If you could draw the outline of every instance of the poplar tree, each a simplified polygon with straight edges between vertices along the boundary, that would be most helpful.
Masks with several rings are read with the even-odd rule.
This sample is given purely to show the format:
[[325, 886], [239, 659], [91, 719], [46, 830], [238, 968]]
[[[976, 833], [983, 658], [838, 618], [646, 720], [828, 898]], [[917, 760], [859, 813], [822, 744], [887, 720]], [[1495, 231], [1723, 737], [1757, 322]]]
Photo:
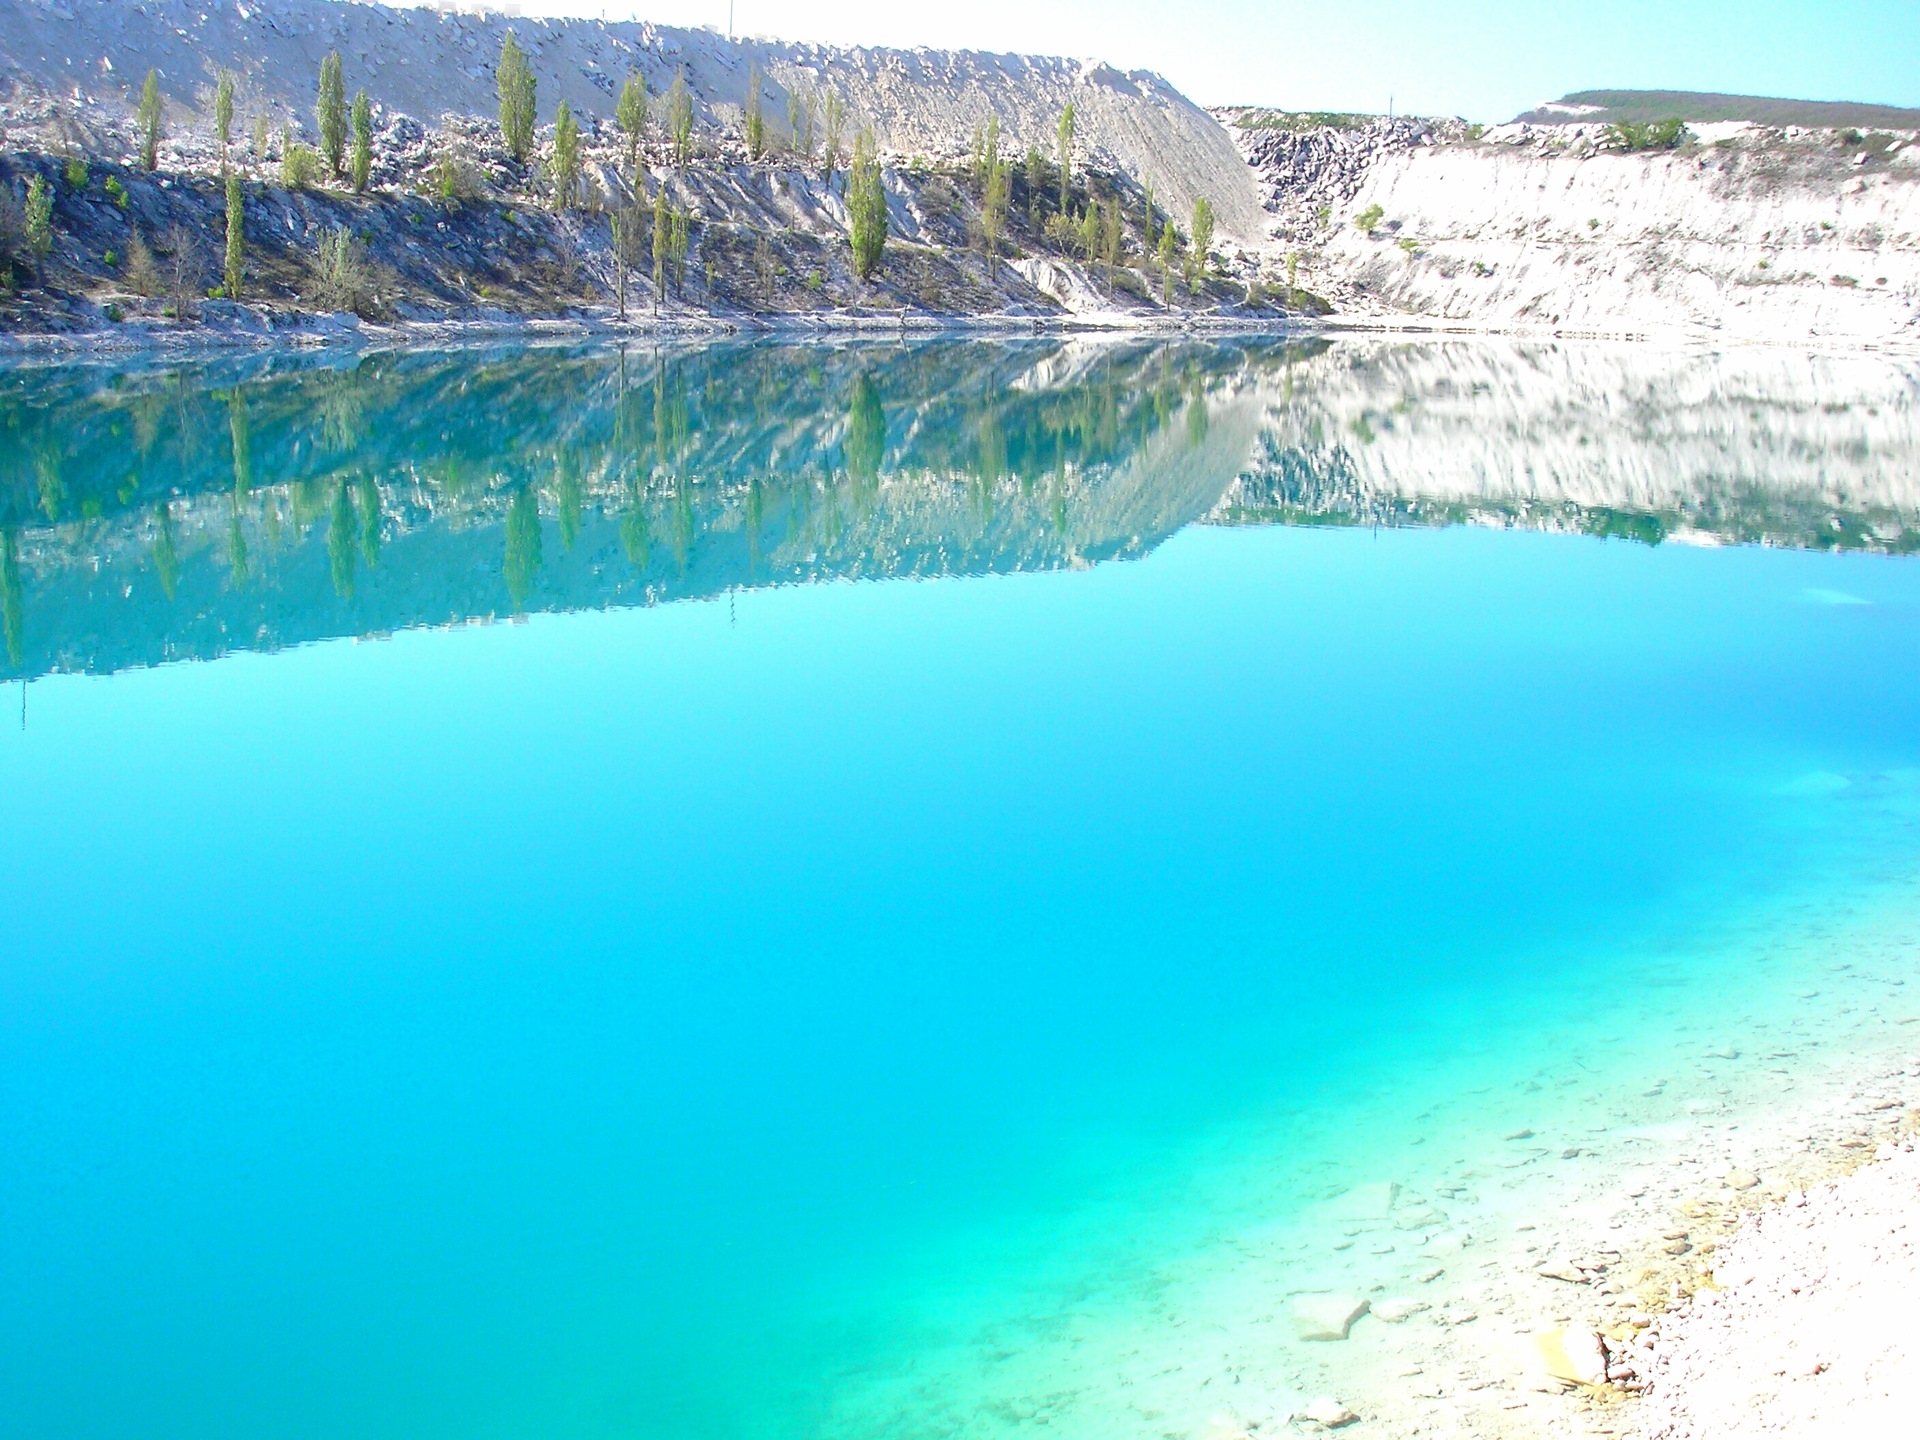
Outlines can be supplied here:
[[162, 136], [163, 104], [155, 70], [149, 68], [143, 85], [138, 112], [138, 121], [143, 138], [142, 167], [152, 173], [157, 167], [157, 149]]
[[1039, 220], [1043, 198], [1048, 178], [1048, 163], [1037, 147], [1030, 147], [1025, 160], [1025, 167], [1028, 196], [1028, 210], [1031, 221], [1037, 226]]
[[351, 111], [352, 142], [351, 163], [351, 177], [355, 193], [364, 193], [369, 183], [372, 159], [372, 129], [370, 105], [365, 89], [356, 92]]
[[[1004, 232], [1010, 189], [1010, 169], [1005, 163], [992, 159], [989, 164], [982, 197], [981, 214], [982, 237], [988, 263], [989, 277], [993, 275], [1000, 240]], [[990, 146], [990, 155], [995, 147]], [[997, 135], [989, 138], [997, 140]]]
[[757, 64], [750, 69], [745, 115], [745, 136], [750, 160], [757, 161], [763, 157], [765, 150], [765, 124], [762, 105], [763, 80]]
[[1188, 289], [1194, 289], [1200, 276], [1204, 271], [1214, 232], [1215, 221], [1211, 202], [1204, 196], [1196, 199], [1192, 219], [1192, 246], [1188, 267]]
[[579, 183], [581, 168], [579, 131], [568, 103], [563, 100], [557, 109], [552, 170], [554, 185], [553, 205], [556, 212], [564, 211], [571, 205]]
[[682, 66], [669, 90], [667, 100], [669, 132], [674, 164], [683, 167], [690, 157], [694, 110], [692, 96]]
[[345, 173], [345, 150], [347, 135], [347, 114], [344, 90], [342, 61], [338, 51], [328, 53], [321, 63], [316, 113], [322, 153], [334, 175], [338, 177]]
[[690, 214], [676, 207], [670, 213], [669, 251], [673, 272], [673, 281], [675, 292], [684, 298], [686, 265], [690, 244]]
[[241, 182], [237, 176], [229, 174], [226, 183], [226, 226], [224, 268], [224, 280], [227, 298], [234, 301], [241, 300], [244, 272], [244, 206]]
[[788, 118], [791, 145], [805, 164], [811, 165], [815, 143], [815, 108], [812, 93], [800, 85], [788, 92]]
[[844, 103], [836, 92], [829, 91], [825, 97], [823, 122], [824, 137], [824, 182], [830, 189], [845, 122], [845, 110]]
[[863, 281], [870, 279], [881, 267], [888, 231], [888, 213], [881, 171], [871, 130], [863, 130], [856, 139], [849, 177], [847, 198], [850, 221], [850, 237], [856, 274]]
[[655, 289], [656, 314], [665, 298], [669, 263], [671, 255], [671, 219], [665, 185], [661, 184], [656, 191], [653, 210], [653, 258]]
[[1062, 216], [1067, 214], [1071, 195], [1072, 155], [1075, 132], [1075, 112], [1074, 107], [1070, 101], [1064, 108], [1058, 123], [1057, 135], [1060, 173], [1060, 208]]
[[33, 258], [38, 282], [44, 286], [47, 260], [52, 249], [52, 217], [53, 197], [51, 188], [43, 177], [36, 173], [30, 179], [26, 195], [25, 224], [27, 247]]
[[617, 208], [610, 217], [615, 267], [616, 293], [620, 320], [627, 319], [627, 273], [641, 259], [644, 228], [643, 209], [634, 203]]
[[215, 125], [221, 153], [221, 165], [223, 174], [228, 170], [234, 113], [234, 82], [230, 72], [222, 70], [217, 81], [215, 100]]
[[510, 29], [504, 38], [496, 73], [500, 126], [504, 143], [517, 164], [524, 164], [531, 150], [537, 111], [537, 83], [530, 66], [513, 33]]
[[617, 102], [615, 119], [618, 129], [626, 136], [628, 165], [632, 185], [636, 192], [639, 188], [638, 171], [640, 149], [646, 129], [648, 96], [645, 80], [638, 72], [631, 72]]
[[1173, 267], [1177, 252], [1177, 238], [1173, 227], [1170, 222], [1161, 232], [1158, 249], [1158, 258], [1163, 278], [1163, 304], [1170, 307], [1172, 299]]

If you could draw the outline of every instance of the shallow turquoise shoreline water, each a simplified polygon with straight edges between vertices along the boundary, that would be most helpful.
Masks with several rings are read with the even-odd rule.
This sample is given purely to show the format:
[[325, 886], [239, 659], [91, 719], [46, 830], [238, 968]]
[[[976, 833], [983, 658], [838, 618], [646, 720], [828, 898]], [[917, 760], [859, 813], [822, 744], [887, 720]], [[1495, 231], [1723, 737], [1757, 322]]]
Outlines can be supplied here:
[[[1232, 357], [1190, 367], [1137, 438], [1067, 463], [1056, 495], [990, 471], [937, 491], [886, 370], [852, 401], [821, 472], [846, 479], [840, 528], [766, 522], [759, 564], [793, 579], [847, 535], [850, 573], [940, 573], [943, 554], [1039, 557], [1025, 573], [715, 590], [713, 598], [34, 681], [26, 726], [0, 738], [0, 857], [11, 895], [0, 995], [1, 1370], [26, 1432], [83, 1435], [890, 1435], [1199, 1432], [1210, 1397], [1160, 1376], [1153, 1407], [1128, 1396], [1211, 1322], [1224, 1355], [1251, 1343], [1248, 1296], [1355, 1258], [1322, 1242], [1329, 1196], [1382, 1177], [1423, 1184], [1411, 1148], [1557, 1125], [1579, 1108], [1558, 1077], [1575, 1055], [1609, 1096], [1714, 1028], [1822, 1016], [1803, 975], [1900, 922], [1914, 876], [1920, 574], [1901, 556], [1678, 546], [1519, 530], [1184, 527], [1191, 495], [1244, 477], [1276, 429], [1277, 387]], [[196, 551], [188, 499], [149, 526], [127, 584], [157, 585], [159, 545], [176, 546], [179, 580], [124, 622], [72, 576], [120, 574], [111, 532], [70, 517], [17, 531], [28, 646], [169, 647], [292, 593], [303, 554], [326, 585], [275, 625], [343, 625], [394, 594], [513, 586], [513, 526], [534, 526], [530, 588], [693, 576], [751, 514], [751, 484], [714, 461], [651, 515], [644, 563], [564, 491], [566, 448], [498, 460], [545, 476], [501, 501], [506, 549], [484, 576], [461, 543], [482, 521], [406, 498], [398, 473], [368, 464], [388, 530], [368, 548], [351, 442], [329, 451], [349, 473], [308, 502], [266, 467], [256, 482], [284, 529], [245, 509], [252, 580], [237, 582], [224, 519]], [[745, 495], [672, 561], [672, 512], [730, 484]], [[637, 384], [653, 435], [720, 440]], [[1260, 1385], [1302, 1383], [1320, 1359], [1264, 1345]], [[1142, 477], [1104, 553], [1088, 539], [1128, 476]], [[1420, 455], [1419, 408], [1369, 427]], [[1640, 1119], [1661, 1124], [1691, 1083], [1676, 1079]], [[1288, 404], [1335, 380], [1295, 369]], [[1174, 532], [1145, 544], [1130, 522], [1153, 513]], [[60, 567], [91, 545], [105, 568]]]

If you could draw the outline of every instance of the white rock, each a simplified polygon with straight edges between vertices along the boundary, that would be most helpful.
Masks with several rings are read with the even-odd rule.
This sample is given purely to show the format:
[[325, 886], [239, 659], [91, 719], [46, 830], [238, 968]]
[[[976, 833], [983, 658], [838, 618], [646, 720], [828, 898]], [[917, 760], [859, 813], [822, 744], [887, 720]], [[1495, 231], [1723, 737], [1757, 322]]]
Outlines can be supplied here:
[[1304, 1418], [1330, 1429], [1339, 1428], [1354, 1423], [1359, 1417], [1333, 1397], [1323, 1396], [1313, 1400], [1301, 1413]]

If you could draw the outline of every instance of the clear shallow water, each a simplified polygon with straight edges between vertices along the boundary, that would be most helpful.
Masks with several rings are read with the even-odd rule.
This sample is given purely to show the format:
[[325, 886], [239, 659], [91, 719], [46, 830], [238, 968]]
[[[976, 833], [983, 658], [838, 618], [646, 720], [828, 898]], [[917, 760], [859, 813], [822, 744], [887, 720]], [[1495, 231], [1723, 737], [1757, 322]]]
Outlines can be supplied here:
[[[619, 360], [565, 355], [418, 358], [348, 371], [10, 374], [15, 413], [54, 418], [15, 453], [7, 536], [9, 665], [33, 681], [25, 726], [0, 738], [0, 866], [10, 893], [0, 996], [0, 1368], [22, 1432], [88, 1435], [740, 1435], [1016, 1433], [1029, 1418], [975, 1355], [1046, 1350], [1029, 1321], [1090, 1294], [1150, 1357], [1159, 1341], [1137, 1284], [1161, 1259], [1205, 1253], [1221, 1213], [1276, 1223], [1374, 1170], [1382, 1112], [1530, 1072], [1546, 1029], [1575, 1038], [1616, 972], [1673, 983], [1623, 1067], [1742, 999], [1787, 1004], [1753, 917], [1864, 908], [1913, 876], [1920, 573], [1900, 555], [1633, 543], [1674, 534], [1886, 551], [1913, 533], [1911, 383], [1887, 368], [1758, 374], [1705, 358], [1446, 349], [961, 347], [908, 351], [721, 351]], [[1082, 1373], [1065, 1382], [1080, 1424], [1127, 1434], [1124, 1399]], [[1464, 424], [1483, 444], [1468, 484], [1450, 438]], [[1557, 458], [1585, 424], [1604, 458]], [[523, 625], [402, 628], [523, 612]]]

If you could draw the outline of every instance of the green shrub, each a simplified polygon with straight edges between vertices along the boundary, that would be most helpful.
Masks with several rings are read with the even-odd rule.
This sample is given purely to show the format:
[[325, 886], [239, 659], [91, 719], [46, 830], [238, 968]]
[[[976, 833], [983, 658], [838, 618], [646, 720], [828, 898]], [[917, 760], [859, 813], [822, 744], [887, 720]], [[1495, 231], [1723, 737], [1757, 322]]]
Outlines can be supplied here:
[[309, 293], [314, 302], [324, 309], [335, 312], [359, 312], [370, 300], [372, 286], [363, 245], [344, 227], [335, 227], [321, 234]]
[[478, 199], [485, 193], [486, 185], [484, 178], [476, 166], [462, 157], [449, 154], [441, 157], [432, 171], [431, 193], [443, 202], [454, 203]]
[[289, 190], [299, 190], [309, 188], [318, 182], [321, 176], [321, 156], [311, 147], [299, 142], [292, 142], [286, 146], [282, 162], [282, 183]]
[[109, 175], [104, 183], [104, 188], [106, 193], [116, 206], [124, 210], [129, 205], [129, 197], [124, 187], [116, 176]]
[[1377, 204], [1371, 204], [1354, 217], [1355, 228], [1365, 235], [1372, 236], [1384, 217], [1384, 209]]
[[1661, 120], [1645, 122], [1621, 121], [1608, 127], [1608, 137], [1616, 147], [1629, 152], [1677, 148], [1687, 136], [1686, 123], [1676, 116]]
[[103, 255], [103, 264], [110, 269], [118, 268], [120, 257], [116, 251], [109, 249]]
[[65, 182], [69, 190], [77, 193], [86, 189], [90, 176], [90, 166], [84, 157], [73, 156], [66, 159], [64, 171]]

